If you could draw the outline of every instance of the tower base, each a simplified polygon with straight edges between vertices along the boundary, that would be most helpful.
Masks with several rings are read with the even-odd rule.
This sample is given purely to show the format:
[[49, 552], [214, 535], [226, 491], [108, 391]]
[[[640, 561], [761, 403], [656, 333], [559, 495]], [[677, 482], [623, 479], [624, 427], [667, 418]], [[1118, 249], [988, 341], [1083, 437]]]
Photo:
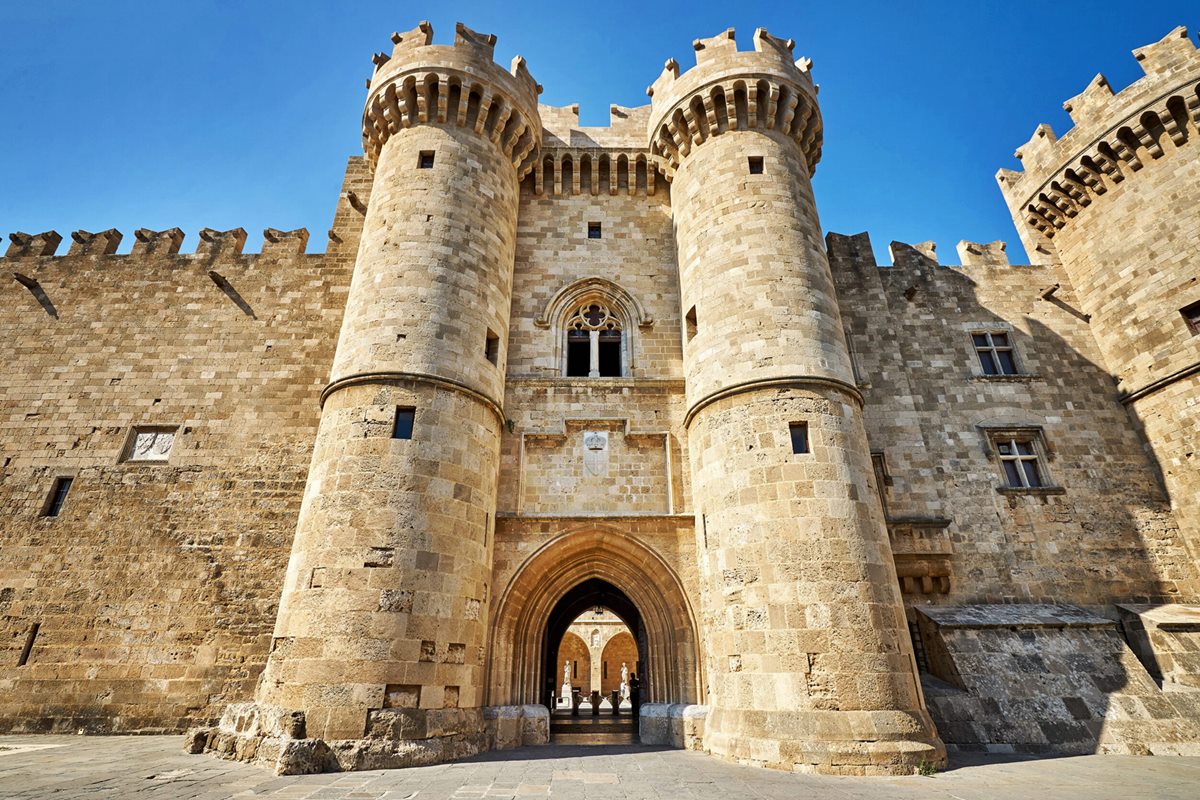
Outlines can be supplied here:
[[362, 738], [328, 741], [306, 737], [304, 712], [250, 702], [229, 705], [215, 728], [189, 730], [183, 748], [190, 753], [206, 753], [227, 759], [268, 766], [280, 775], [290, 775], [423, 766], [461, 759], [486, 751], [542, 744], [549, 742], [549, 711], [543, 706], [499, 706], [471, 709], [380, 709], [369, 712], [367, 730]]
[[715, 756], [745, 764], [801, 772], [842, 775], [908, 775], [930, 767], [940, 769], [946, 767], [946, 749], [936, 734], [932, 721], [926, 711], [764, 711], [713, 708], [708, 713], [704, 736], [705, 749]]

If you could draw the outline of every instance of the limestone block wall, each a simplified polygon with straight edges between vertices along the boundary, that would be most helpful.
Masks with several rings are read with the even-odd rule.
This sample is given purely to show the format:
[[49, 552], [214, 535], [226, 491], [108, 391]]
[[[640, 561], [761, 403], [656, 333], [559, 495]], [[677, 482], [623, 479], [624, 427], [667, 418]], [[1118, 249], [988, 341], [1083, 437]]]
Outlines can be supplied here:
[[1200, 129], [1200, 52], [1183, 26], [1159, 41], [1133, 51], [1146, 75], [1117, 94], [1100, 74], [1080, 94], [1064, 103], [1076, 125], [1059, 139], [1048, 125], [1039, 125], [1030, 141], [1017, 150], [1024, 171], [1002, 170], [997, 176], [1019, 229], [1050, 257], [1059, 258], [1079, 295], [1080, 308], [1091, 317], [1091, 329], [1154, 458], [1194, 557], [1200, 560], [1200, 474], [1193, 445], [1200, 430], [1200, 335], [1188, 325], [1180, 310], [1200, 300], [1195, 260], [1200, 250], [1200, 233], [1189, 209], [1195, 207]]
[[[172, 732], [218, 718], [225, 703], [249, 698], [268, 654], [272, 621], [301, 499], [318, 418], [318, 396], [327, 376], [354, 256], [332, 241], [327, 254], [304, 254], [307, 232], [268, 231], [260, 254], [241, 254], [245, 231], [206, 231], [197, 253], [179, 254], [182, 232], [138, 231], [131, 255], [113, 255], [121, 234], [77, 235], [67, 256], [10, 255], [0, 260], [0, 339], [6, 343], [0, 363], [0, 731]], [[165, 463], [124, 461], [133, 426], [160, 426], [176, 434]], [[59, 516], [42, 516], [56, 477], [74, 479]], [[357, 237], [354, 215], [340, 207], [334, 229], [344, 244]], [[17, 665], [35, 624], [37, 629], [24, 666]], [[346, 187], [355, 186], [358, 159], [351, 163]]]
[[[967, 266], [941, 267], [928, 248], [892, 243], [894, 266], [876, 267], [868, 237], [829, 235], [828, 246], [855, 361], [858, 384], [866, 398], [865, 417], [871, 450], [887, 464], [883, 493], [895, 550], [914, 525], [937, 525], [928, 560], [944, 559], [948, 584], [930, 591], [905, 591], [908, 603], [1057, 602], [1107, 604], [1133, 598], [1173, 602], [1195, 601], [1198, 589], [1197, 568], [1125, 410], [1067, 276], [1055, 266], [1010, 266], [995, 246], [990, 263], [980, 263], [970, 251], [988, 247], [965, 242], [960, 249]], [[988, 431], [1007, 428], [1037, 431], [1045, 446], [1043, 469], [1051, 488], [1035, 491], [1008, 491]], [[1005, 332], [1014, 346], [1019, 376], [984, 376], [970, 336], [977, 331]], [[1041, 295], [1056, 283], [1061, 287], [1047, 299]]]

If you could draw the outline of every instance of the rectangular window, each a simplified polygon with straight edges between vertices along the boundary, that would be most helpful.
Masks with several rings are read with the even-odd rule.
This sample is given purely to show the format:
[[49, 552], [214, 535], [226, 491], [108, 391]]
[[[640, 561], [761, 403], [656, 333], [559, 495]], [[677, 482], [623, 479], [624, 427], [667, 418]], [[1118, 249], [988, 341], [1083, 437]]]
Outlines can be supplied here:
[[40, 628], [40, 623], [34, 621], [28, 630], [25, 642], [18, 660], [17, 666], [25, 666], [28, 662]]
[[1186, 306], [1179, 311], [1184, 319], [1190, 332], [1194, 335], [1200, 335], [1200, 300]]
[[588, 239], [598, 239], [602, 238], [602, 228], [600, 222], [588, 222]]
[[690, 342], [696, 334], [698, 329], [697, 313], [695, 305], [686, 313], [685, 321], [686, 341]]
[[793, 454], [804, 454], [809, 453], [809, 444], [807, 423], [803, 422], [794, 422], [789, 425], [791, 445]]
[[1018, 374], [1013, 353], [1013, 349], [1007, 333], [999, 332], [978, 332], [972, 334], [973, 343], [984, 375], [1014, 375]]
[[415, 408], [411, 407], [397, 407], [394, 422], [392, 438], [397, 439], [403, 439], [407, 440], [412, 438], [415, 415]]
[[432, 169], [434, 165], [434, 161], [435, 155], [434, 151], [420, 151], [418, 164], [418, 168], [423, 169]]
[[1047, 485], [1044, 473], [1040, 463], [1036, 437], [1033, 433], [1005, 433], [993, 435], [993, 443], [1003, 471], [1006, 485], [1011, 488], [1039, 488]]
[[764, 170], [764, 159], [760, 156], [750, 156], [748, 159], [748, 163], [749, 173], [754, 175], [763, 174]]
[[571, 329], [567, 334], [567, 369], [566, 376], [571, 377], [585, 377], [589, 376], [590, 350], [589, 331]]
[[178, 426], [134, 426], [122, 457], [122, 461], [131, 462], [152, 462], [163, 463], [167, 461], [178, 431]]
[[486, 334], [485, 351], [485, 358], [494, 365], [498, 363], [498, 359], [499, 339], [497, 335], [489, 329]]
[[54, 482], [44, 510], [42, 516], [49, 517], [57, 517], [61, 511], [73, 482], [73, 478], [69, 477], [58, 477]]
[[621, 332], [617, 330], [603, 330], [598, 333], [598, 356], [599, 362], [597, 366], [600, 377], [622, 377], [621, 350]]

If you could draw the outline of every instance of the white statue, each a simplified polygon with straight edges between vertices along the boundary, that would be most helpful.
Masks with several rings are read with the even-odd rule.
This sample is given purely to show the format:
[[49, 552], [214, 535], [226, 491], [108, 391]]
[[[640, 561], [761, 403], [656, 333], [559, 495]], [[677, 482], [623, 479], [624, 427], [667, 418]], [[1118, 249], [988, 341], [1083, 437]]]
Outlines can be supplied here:
[[564, 662], [563, 677], [563, 683], [561, 689], [561, 697], [568, 700], [571, 696], [571, 689], [572, 689], [570, 677], [570, 661]]
[[621, 668], [620, 697], [622, 701], [629, 700], [629, 686], [628, 682], [629, 678], [629, 670], [626, 662], [622, 662]]

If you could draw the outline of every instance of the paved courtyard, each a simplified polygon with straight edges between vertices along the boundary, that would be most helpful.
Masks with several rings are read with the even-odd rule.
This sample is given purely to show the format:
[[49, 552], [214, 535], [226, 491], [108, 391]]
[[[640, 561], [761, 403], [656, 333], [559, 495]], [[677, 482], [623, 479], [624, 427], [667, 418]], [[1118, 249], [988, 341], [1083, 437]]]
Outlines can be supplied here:
[[203, 800], [249, 797], [396, 800], [437, 800], [453, 798], [636, 798], [745, 800], [761, 798], [843, 800], [854, 798], [945, 800], [1102, 798], [1176, 798], [1192, 800], [1200, 796], [1200, 758], [1102, 756], [1006, 761], [993, 757], [957, 758], [949, 771], [933, 777], [853, 778], [795, 775], [728, 764], [701, 754], [636, 746], [552, 746], [489, 754], [465, 762], [404, 770], [277, 777], [267, 769], [181, 753], [182, 736], [130, 737], [0, 736], [0, 799], [9, 800], [32, 798], [171, 798]]

